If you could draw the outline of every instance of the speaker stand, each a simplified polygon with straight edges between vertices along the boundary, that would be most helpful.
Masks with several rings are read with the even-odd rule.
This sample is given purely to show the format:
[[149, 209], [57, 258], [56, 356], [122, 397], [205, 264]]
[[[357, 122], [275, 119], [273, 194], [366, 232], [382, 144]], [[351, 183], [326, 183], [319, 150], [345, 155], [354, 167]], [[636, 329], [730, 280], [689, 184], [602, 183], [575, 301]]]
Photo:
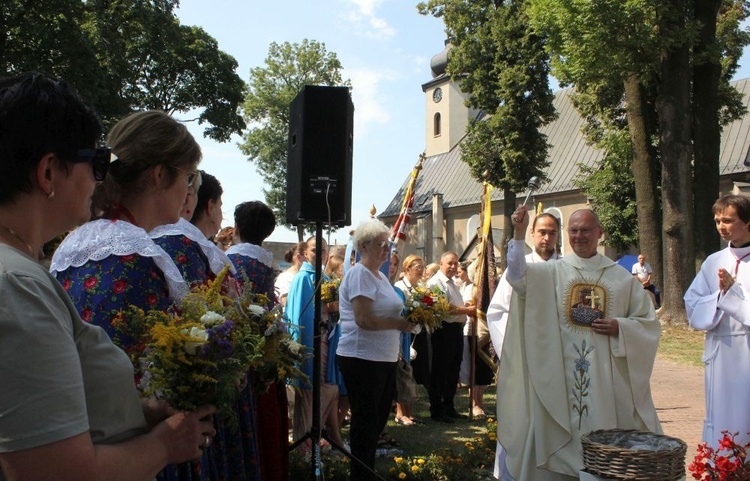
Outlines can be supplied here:
[[290, 445], [289, 451], [293, 450], [308, 439], [311, 441], [311, 454], [310, 479], [317, 481], [323, 481], [320, 442], [324, 438], [331, 446], [347, 457], [350, 461], [358, 463], [369, 470], [379, 479], [385, 481], [380, 475], [370, 469], [359, 459], [355, 457], [332, 439], [321, 426], [320, 412], [321, 402], [321, 328], [325, 325], [321, 320], [321, 297], [322, 271], [322, 251], [319, 247], [323, 244], [322, 227], [322, 222], [316, 222], [316, 240], [315, 281], [313, 339], [312, 419], [310, 431]]

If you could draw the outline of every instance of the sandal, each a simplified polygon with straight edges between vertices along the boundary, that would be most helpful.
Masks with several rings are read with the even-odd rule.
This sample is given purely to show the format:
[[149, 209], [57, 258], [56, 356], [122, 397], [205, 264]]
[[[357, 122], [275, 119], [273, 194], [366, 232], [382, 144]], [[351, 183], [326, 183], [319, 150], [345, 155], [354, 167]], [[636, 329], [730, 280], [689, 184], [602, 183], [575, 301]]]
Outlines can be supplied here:
[[399, 442], [393, 438], [387, 433], [383, 433], [379, 438], [378, 443], [378, 447], [387, 447], [400, 448], [401, 446]]
[[413, 417], [409, 417], [408, 420], [409, 418], [412, 422], [412, 424], [425, 424], [423, 420]]
[[411, 426], [417, 424], [414, 420], [406, 416], [401, 416], [403, 417], [395, 417], [395, 422], [404, 426]]

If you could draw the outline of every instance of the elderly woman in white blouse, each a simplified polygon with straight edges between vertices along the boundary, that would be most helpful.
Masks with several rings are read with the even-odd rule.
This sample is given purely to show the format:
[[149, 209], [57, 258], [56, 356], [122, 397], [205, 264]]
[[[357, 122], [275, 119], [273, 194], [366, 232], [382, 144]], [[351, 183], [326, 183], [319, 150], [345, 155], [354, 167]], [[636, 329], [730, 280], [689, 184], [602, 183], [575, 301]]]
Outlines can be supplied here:
[[403, 302], [395, 292], [386, 275], [379, 270], [388, 257], [389, 245], [389, 229], [379, 220], [368, 220], [359, 225], [354, 234], [355, 247], [361, 260], [346, 273], [339, 290], [339, 299], [341, 335], [337, 350], [337, 357], [351, 403], [351, 420], [350, 443], [352, 455], [365, 464], [352, 463], [350, 480], [375, 480], [374, 465], [378, 436], [386, 424], [395, 390], [396, 365], [398, 360], [401, 332], [410, 332], [416, 327], [401, 316]]

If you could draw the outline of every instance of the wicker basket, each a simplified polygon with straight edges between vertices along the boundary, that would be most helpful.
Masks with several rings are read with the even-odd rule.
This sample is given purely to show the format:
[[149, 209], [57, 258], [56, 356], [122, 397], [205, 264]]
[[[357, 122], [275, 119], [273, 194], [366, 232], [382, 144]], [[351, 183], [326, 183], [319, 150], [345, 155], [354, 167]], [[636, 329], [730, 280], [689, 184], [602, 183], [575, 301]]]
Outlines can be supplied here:
[[643, 431], [610, 429], [593, 431], [581, 437], [584, 467], [587, 472], [594, 475], [615, 480], [652, 481], [676, 481], [685, 477], [685, 457], [687, 446], [682, 440], [676, 438]]

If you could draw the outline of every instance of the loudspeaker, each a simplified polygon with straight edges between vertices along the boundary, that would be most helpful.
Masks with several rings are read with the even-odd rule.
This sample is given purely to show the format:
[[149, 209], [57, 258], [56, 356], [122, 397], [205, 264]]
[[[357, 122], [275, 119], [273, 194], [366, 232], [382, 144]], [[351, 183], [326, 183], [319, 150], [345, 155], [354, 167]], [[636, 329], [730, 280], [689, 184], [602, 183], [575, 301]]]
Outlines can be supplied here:
[[341, 227], [351, 224], [352, 159], [353, 151], [353, 106], [348, 88], [306, 85], [290, 105], [290, 119], [288, 141], [287, 174], [286, 222], [293, 225], [320, 222]]

